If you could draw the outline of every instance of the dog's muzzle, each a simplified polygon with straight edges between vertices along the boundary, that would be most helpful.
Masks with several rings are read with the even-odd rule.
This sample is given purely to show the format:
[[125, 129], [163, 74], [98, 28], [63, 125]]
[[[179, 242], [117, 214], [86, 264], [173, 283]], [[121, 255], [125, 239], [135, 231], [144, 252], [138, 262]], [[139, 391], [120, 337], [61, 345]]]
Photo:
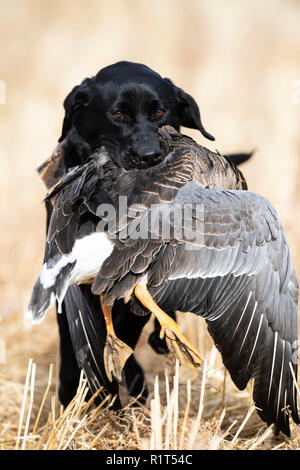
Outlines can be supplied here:
[[159, 136], [155, 134], [155, 138], [147, 136], [142, 136], [136, 139], [132, 146], [132, 156], [133, 162], [135, 167], [140, 168], [148, 168], [156, 165], [160, 163], [165, 157], [167, 153], [167, 147], [164, 140]]

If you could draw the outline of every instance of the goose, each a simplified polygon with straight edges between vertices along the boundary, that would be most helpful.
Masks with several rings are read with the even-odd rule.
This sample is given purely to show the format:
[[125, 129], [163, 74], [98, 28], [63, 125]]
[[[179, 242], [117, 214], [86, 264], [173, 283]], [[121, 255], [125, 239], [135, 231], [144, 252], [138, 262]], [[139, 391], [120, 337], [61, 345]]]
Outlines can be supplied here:
[[[59, 400], [66, 407], [75, 396], [78, 385], [80, 370], [84, 370], [90, 392], [97, 395], [95, 402], [100, 403], [109, 395], [114, 397], [112, 408], [116, 411], [122, 409], [122, 404], [120, 399], [118, 382], [109, 380], [106, 374], [104, 366], [103, 355], [106, 339], [106, 332], [104, 319], [100, 309], [98, 296], [93, 295], [88, 284], [72, 285], [68, 289], [61, 307], [63, 314], [57, 314], [57, 322], [59, 330], [60, 343]], [[113, 314], [114, 327], [121, 339], [134, 350], [145, 324], [150, 320], [150, 312], [144, 316], [137, 316], [129, 310], [130, 305], [125, 303], [123, 298], [114, 303]], [[70, 149], [69, 134], [59, 142], [52, 154], [37, 170], [48, 191], [71, 169], [70, 162]], [[132, 354], [126, 363], [122, 375], [124, 384], [132, 397], [141, 404], [145, 404], [148, 396], [148, 391], [143, 370], [137, 360], [136, 356]], [[227, 163], [227, 161], [239, 165], [248, 160], [254, 153], [235, 153], [224, 156], [210, 152], [208, 160], [207, 150], [203, 148], [202, 154], [203, 165], [218, 166], [221, 159], [226, 169], [219, 180], [220, 188], [226, 189], [228, 180], [232, 184], [228, 174], [234, 171], [235, 166]], [[157, 354], [169, 354], [165, 339], [160, 339], [160, 325], [154, 318], [154, 328], [149, 335], [148, 343]], [[45, 200], [48, 227], [52, 210], [52, 203]], [[200, 184], [207, 187], [206, 175], [211, 172], [202, 171]], [[176, 312], [167, 312], [172, 317], [176, 321]]]
[[[135, 314], [142, 315], [149, 311], [155, 315], [161, 326], [161, 335], [165, 336], [169, 350], [181, 363], [199, 368], [203, 361], [197, 350], [184, 336], [176, 323], [164, 312], [177, 310], [201, 315], [205, 320], [210, 334], [235, 385], [243, 391], [250, 379], [254, 379], [253, 397], [259, 416], [269, 425], [275, 423], [274, 432], [290, 435], [290, 417], [299, 425], [297, 406], [297, 319], [298, 285], [287, 240], [275, 209], [263, 196], [249, 191], [241, 172], [222, 157], [208, 151], [170, 127], [159, 130], [169, 148], [168, 155], [162, 163], [149, 169], [127, 171], [115, 166], [104, 149], [91, 157], [88, 162], [68, 173], [47, 197], [47, 201], [54, 200], [54, 206], [48, 230], [43, 269], [33, 289], [27, 312], [34, 322], [40, 322], [56, 299], [60, 305], [70, 284], [90, 284], [93, 293], [99, 296], [106, 325], [107, 336], [104, 359], [107, 376], [121, 381], [123, 367], [133, 350], [116, 337], [111, 316], [112, 307], [117, 298], [127, 298]], [[121, 198], [126, 198], [126, 211], [120, 209]], [[227, 189], [219, 189], [225, 178]], [[161, 229], [167, 220], [167, 229]]]

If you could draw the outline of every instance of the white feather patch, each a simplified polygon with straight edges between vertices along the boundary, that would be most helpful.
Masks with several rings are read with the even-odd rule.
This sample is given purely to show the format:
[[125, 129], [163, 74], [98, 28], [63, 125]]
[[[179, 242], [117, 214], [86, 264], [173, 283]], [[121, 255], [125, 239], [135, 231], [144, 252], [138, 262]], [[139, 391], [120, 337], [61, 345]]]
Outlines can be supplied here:
[[73, 257], [76, 261], [76, 264], [72, 272], [70, 282], [71, 284], [81, 283], [93, 280], [97, 274], [105, 260], [109, 257], [113, 250], [114, 246], [113, 242], [109, 239], [105, 233], [101, 232], [95, 232], [90, 235], [81, 239], [76, 240], [72, 252]]
[[40, 278], [41, 283], [45, 289], [54, 285], [59, 274], [64, 267], [71, 263], [77, 262], [76, 263], [69, 278], [69, 284], [75, 284], [91, 282], [98, 272], [106, 258], [111, 254], [114, 246], [111, 240], [110, 241], [104, 232], [95, 232], [87, 236], [76, 240], [71, 253], [63, 255], [61, 257], [55, 265], [50, 267], [46, 264], [44, 264]]

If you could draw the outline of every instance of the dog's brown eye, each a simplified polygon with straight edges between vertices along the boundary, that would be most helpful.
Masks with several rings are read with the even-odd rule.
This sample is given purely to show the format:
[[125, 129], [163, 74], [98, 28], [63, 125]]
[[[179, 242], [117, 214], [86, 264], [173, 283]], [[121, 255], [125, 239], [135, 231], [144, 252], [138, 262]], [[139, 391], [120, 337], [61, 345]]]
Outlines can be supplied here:
[[155, 116], [158, 118], [161, 118], [163, 116], [164, 112], [162, 109], [158, 109], [156, 112]]
[[114, 114], [113, 112], [113, 117], [117, 119], [121, 119], [123, 117], [123, 113], [122, 112], [118, 110], [118, 112], [117, 110]]

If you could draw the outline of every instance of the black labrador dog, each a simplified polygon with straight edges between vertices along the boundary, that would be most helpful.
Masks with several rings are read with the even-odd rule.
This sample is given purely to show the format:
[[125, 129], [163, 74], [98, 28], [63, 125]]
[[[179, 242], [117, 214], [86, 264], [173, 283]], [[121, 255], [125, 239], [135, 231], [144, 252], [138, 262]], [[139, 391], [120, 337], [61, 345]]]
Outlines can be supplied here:
[[[203, 128], [198, 106], [193, 98], [166, 78], [162, 78], [159, 74], [142, 64], [122, 61], [102, 69], [93, 78], [87, 78], [70, 92], [64, 102], [65, 114], [61, 136], [59, 142], [63, 143], [63, 163], [65, 172], [83, 162], [94, 152], [102, 146], [106, 147], [116, 164], [127, 169], [135, 168], [140, 169], [158, 164], [166, 156], [166, 150], [157, 130], [164, 125], [170, 125], [179, 131], [181, 126], [199, 130], [203, 136], [211, 140], [215, 138]], [[63, 314], [58, 314], [61, 359], [59, 397], [65, 407], [76, 393], [81, 367], [85, 371], [92, 394], [101, 386], [105, 388], [100, 400], [108, 393], [117, 396], [113, 407], [118, 410], [121, 406], [118, 396], [118, 383], [109, 382], [104, 370], [102, 359], [106, 333], [101, 311], [99, 299], [93, 295], [88, 286], [73, 286], [68, 289], [62, 308]], [[115, 328], [118, 337], [134, 349], [144, 326], [151, 316], [140, 317], [131, 313], [124, 300], [115, 302], [113, 313]], [[124, 369], [124, 380], [131, 395], [139, 398], [139, 402], [144, 402], [147, 396], [143, 372], [135, 358], [131, 355]], [[153, 332], [149, 338], [149, 343], [159, 353], [167, 353], [166, 343], [159, 336], [160, 327], [157, 322]], [[231, 157], [237, 164], [249, 158], [250, 154], [236, 154]], [[48, 219], [52, 209], [48, 206]], [[167, 312], [171, 315], [175, 316], [174, 312]]]
[[67, 166], [72, 166], [85, 160], [88, 155], [96, 149], [103, 145], [109, 146], [115, 157], [115, 162], [126, 169], [135, 168], [145, 168], [159, 163], [164, 156], [164, 149], [156, 131], [164, 125], [170, 125], [177, 129], [181, 126], [197, 129], [208, 139], [214, 140], [213, 136], [206, 132], [201, 122], [199, 109], [194, 99], [167, 79], [163, 79], [160, 75], [144, 65], [127, 62], [120, 62], [102, 69], [95, 77], [85, 79], [81, 84], [73, 89], [64, 102], [65, 112], [61, 141], [67, 136], [70, 131], [74, 131], [69, 140], [69, 149], [66, 162]]

